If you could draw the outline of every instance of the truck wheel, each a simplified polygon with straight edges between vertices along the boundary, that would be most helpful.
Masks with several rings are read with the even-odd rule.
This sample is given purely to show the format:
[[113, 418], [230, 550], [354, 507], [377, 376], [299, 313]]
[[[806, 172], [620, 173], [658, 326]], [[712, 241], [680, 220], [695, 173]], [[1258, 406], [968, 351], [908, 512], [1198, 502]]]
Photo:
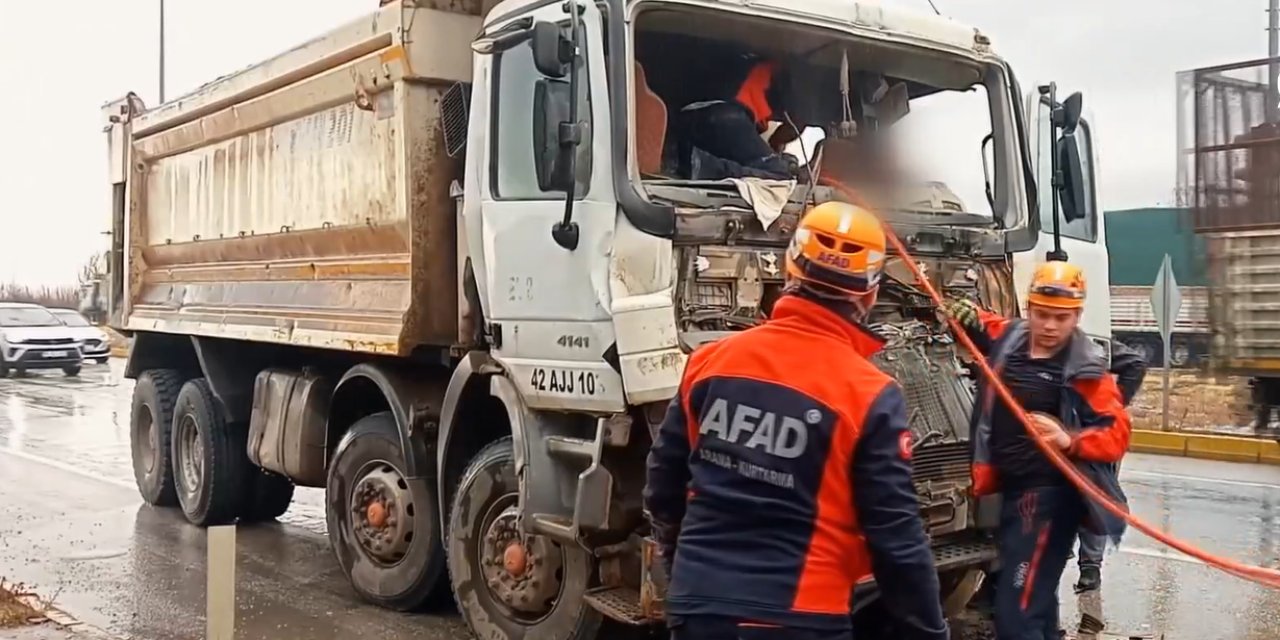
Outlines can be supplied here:
[[172, 506], [177, 504], [171, 461], [171, 434], [173, 409], [183, 378], [177, 370], [156, 369], [145, 371], [138, 377], [133, 391], [130, 422], [131, 455], [136, 484], [144, 501], [155, 506]]
[[179, 393], [174, 408], [172, 435], [172, 455], [176, 488], [179, 502], [189, 522], [204, 527], [232, 522], [240, 512], [251, 467], [246, 451], [247, 431], [238, 425], [226, 423], [206, 379], [198, 378], [186, 382]]
[[251, 472], [249, 497], [244, 504], [244, 511], [240, 516], [241, 521], [257, 522], [273, 520], [284, 514], [291, 503], [295, 488], [291, 480], [284, 476], [259, 469], [257, 473]]
[[62, 369], [66, 377], [76, 377], [80, 375], [82, 369], [81, 365], [75, 365], [71, 366], [67, 366]]
[[452, 587], [463, 617], [476, 637], [549, 640], [583, 640], [596, 637], [603, 616], [583, 600], [593, 574], [593, 564], [587, 552], [580, 548], [566, 548], [542, 536], [522, 535], [518, 525], [518, 489], [511, 438], [504, 438], [487, 446], [473, 458], [458, 485], [450, 511], [447, 557]]
[[437, 596], [445, 563], [433, 485], [423, 478], [407, 479], [404, 472], [405, 460], [396, 423], [388, 411], [364, 417], [355, 423], [342, 438], [331, 460], [326, 486], [326, 514], [330, 545], [354, 589], [365, 600], [386, 608], [403, 611], [418, 609]]

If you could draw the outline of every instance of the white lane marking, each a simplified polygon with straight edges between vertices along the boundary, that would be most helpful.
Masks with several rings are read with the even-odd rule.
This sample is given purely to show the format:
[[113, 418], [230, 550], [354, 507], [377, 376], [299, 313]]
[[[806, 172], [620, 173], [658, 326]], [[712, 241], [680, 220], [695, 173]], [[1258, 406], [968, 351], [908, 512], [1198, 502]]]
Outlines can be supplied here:
[[13, 456], [31, 462], [44, 465], [85, 478], [102, 482], [127, 489], [135, 489], [135, 485], [132, 481], [121, 480], [101, 475], [55, 460], [20, 451], [0, 449], [0, 453]]
[[1257, 488], [1280, 489], [1280, 484], [1214, 478], [1167, 473], [1161, 473], [1142, 471], [1121, 470], [1121, 479], [1128, 476], [1158, 479], [1166, 479], [1195, 482]]
[[1121, 546], [1117, 552], [1153, 558], [1171, 560], [1204, 566], [1207, 564], [1201, 560], [1172, 549], [1152, 549], [1141, 547], [1131, 547]]

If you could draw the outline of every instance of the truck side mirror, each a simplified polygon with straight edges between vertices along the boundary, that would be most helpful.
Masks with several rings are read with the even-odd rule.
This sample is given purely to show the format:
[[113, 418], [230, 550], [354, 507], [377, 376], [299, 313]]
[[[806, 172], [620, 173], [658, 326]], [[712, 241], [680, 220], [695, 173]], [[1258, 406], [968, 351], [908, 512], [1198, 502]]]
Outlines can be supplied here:
[[1081, 119], [1082, 111], [1082, 93], [1076, 92], [1066, 98], [1063, 102], [1061, 108], [1061, 121], [1060, 125], [1064, 134], [1073, 134], [1077, 128]]
[[574, 156], [581, 141], [579, 125], [571, 119], [571, 109], [574, 96], [569, 82], [552, 79], [541, 79], [535, 83], [533, 145], [536, 171], [539, 188], [543, 191], [556, 191], [571, 193], [575, 190], [575, 180], [570, 161]]
[[549, 78], [563, 78], [567, 73], [567, 66], [573, 61], [575, 53], [573, 44], [569, 39], [565, 38], [559, 25], [551, 22], [539, 21], [533, 25], [532, 38], [532, 46], [535, 68], [543, 75]]
[[1085, 218], [1087, 205], [1083, 171], [1083, 164], [1077, 139], [1073, 133], [1066, 133], [1059, 138], [1058, 151], [1058, 166], [1062, 173], [1062, 185], [1058, 195], [1061, 203], [1063, 219], [1069, 222]]

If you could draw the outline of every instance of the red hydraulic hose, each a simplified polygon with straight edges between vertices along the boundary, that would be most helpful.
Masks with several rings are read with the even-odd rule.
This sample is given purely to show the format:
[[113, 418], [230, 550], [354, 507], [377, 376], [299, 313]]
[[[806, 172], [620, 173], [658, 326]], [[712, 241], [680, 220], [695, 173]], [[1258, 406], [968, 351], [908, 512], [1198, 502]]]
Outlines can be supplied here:
[[[1129, 525], [1165, 545], [1223, 571], [1268, 587], [1280, 589], [1280, 570], [1242, 563], [1232, 559], [1215, 555], [1160, 530], [1134, 515], [1087, 479], [1062, 452], [1039, 436], [1027, 414], [993, 370], [988, 362], [956, 319], [944, 311], [948, 325], [957, 339], [972, 356], [990, 385], [1021, 422], [1037, 446], [1058, 469], [1085, 495], [1100, 504], [1112, 514], [1125, 520]], [[901, 241], [886, 222], [887, 239], [939, 309], [945, 309], [943, 298], [924, 274]], [[863, 199], [852, 189], [833, 179], [823, 178], [822, 183], [835, 188], [855, 203], [863, 204]]]

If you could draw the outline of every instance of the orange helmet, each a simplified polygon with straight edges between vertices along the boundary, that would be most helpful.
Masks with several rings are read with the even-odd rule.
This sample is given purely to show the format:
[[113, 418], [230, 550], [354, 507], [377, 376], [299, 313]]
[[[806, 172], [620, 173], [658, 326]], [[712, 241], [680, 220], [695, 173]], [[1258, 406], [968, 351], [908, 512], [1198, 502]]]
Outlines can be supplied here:
[[849, 203], [833, 201], [821, 204], [807, 211], [800, 220], [787, 252], [786, 267], [788, 275], [795, 280], [824, 286], [850, 298], [861, 298], [876, 291], [885, 260], [886, 244], [885, 231], [877, 217], [867, 209]]
[[1028, 304], [1061, 309], [1079, 309], [1083, 307], [1086, 295], [1086, 283], [1083, 269], [1070, 263], [1061, 261], [1050, 261], [1037, 266], [1033, 276], [1028, 299]]

